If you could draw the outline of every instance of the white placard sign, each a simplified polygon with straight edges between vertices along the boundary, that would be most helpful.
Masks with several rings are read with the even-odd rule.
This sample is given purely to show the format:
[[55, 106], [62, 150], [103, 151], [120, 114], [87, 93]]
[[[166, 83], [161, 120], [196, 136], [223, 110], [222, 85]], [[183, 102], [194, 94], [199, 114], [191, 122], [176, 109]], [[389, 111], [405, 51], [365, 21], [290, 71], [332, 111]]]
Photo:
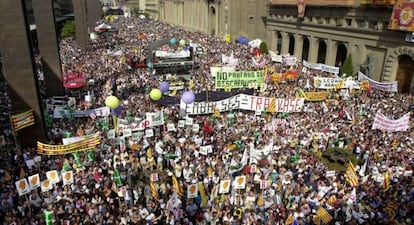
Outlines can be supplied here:
[[182, 128], [185, 127], [185, 122], [187, 121], [183, 120], [179, 120], [178, 123], [178, 128]]
[[168, 124], [167, 125], [167, 131], [170, 132], [175, 132], [176, 131], [175, 124], [170, 123]]
[[193, 132], [199, 132], [200, 128], [200, 125], [196, 123], [197, 124], [193, 124], [192, 129]]
[[188, 126], [192, 126], [194, 122], [193, 118], [187, 117], [185, 121], [185, 125]]
[[153, 129], [146, 129], [145, 132], [145, 137], [153, 137], [154, 136], [154, 132]]

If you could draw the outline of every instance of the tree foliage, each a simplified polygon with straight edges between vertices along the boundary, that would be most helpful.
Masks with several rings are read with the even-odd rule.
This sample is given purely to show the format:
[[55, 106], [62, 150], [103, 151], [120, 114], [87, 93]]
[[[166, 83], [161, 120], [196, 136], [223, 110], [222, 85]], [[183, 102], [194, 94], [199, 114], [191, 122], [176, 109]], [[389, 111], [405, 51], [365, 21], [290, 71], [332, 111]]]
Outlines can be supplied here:
[[350, 53], [345, 60], [344, 65], [343, 63], [341, 75], [344, 73], [347, 75], [345, 76], [353, 76], [353, 65], [352, 56]]
[[266, 43], [265, 42], [261, 42], [260, 46], [259, 47], [260, 52], [263, 54], [268, 54], [268, 48]]
[[61, 30], [61, 35], [60, 33], [61, 38], [64, 38], [71, 37], [75, 36], [76, 32], [76, 28], [74, 20], [70, 20], [65, 22]]

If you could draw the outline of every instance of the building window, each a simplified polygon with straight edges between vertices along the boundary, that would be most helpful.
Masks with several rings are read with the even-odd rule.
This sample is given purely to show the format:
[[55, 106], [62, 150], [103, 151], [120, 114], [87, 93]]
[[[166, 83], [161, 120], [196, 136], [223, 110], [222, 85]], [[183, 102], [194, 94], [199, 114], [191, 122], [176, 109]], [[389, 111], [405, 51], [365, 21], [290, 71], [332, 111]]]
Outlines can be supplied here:
[[366, 27], [366, 22], [363, 20], [358, 20], [357, 23], [358, 27], [362, 28]]
[[379, 23], [375, 21], [370, 21], [369, 24], [369, 28], [375, 30], [379, 30]]
[[345, 20], [346, 22], [347, 27], [348, 26], [352, 26], [352, 19], [347, 19]]
[[254, 24], [254, 16], [249, 16], [249, 24]]
[[318, 24], [323, 24], [323, 19], [324, 18], [318, 17], [316, 21], [317, 21]]
[[343, 26], [344, 22], [345, 21], [341, 18], [337, 18], [335, 19], [336, 25], [337, 26]]

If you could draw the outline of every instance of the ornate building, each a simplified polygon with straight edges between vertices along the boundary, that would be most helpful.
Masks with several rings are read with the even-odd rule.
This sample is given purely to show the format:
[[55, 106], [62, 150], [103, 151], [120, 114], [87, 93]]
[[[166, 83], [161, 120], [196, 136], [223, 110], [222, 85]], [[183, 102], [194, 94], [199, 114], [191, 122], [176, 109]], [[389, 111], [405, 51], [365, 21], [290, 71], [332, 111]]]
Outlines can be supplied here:
[[388, 29], [395, 1], [339, 0], [305, 0], [304, 14], [302, 18], [298, 16], [298, 1], [286, 0], [270, 0], [269, 13], [266, 20], [267, 38], [269, 49], [277, 51], [282, 54], [290, 54], [295, 55], [299, 58], [314, 63], [322, 63], [333, 66], [341, 66], [349, 53], [353, 59], [354, 71], [365, 70], [371, 78], [380, 81], [398, 81], [399, 91], [414, 93], [414, 81], [412, 77], [414, 70], [414, 45], [408, 37], [411, 33]]
[[251, 39], [258, 38], [266, 38], [265, 20], [266, 10], [266, 0], [146, 0], [145, 6], [145, 10], [152, 18], [159, 19], [168, 23], [198, 31], [215, 36], [223, 37], [226, 34], [230, 34], [234, 39], [240, 36], [245, 36]]

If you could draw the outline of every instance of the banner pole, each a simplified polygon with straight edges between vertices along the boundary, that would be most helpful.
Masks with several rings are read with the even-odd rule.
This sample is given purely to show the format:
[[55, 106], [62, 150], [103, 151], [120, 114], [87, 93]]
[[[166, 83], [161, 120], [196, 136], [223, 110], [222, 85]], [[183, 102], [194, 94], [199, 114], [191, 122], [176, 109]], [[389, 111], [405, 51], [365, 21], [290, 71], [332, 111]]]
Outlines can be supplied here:
[[17, 152], [19, 155], [20, 156], [22, 155], [20, 147], [20, 144], [18, 142], [17, 134], [14, 128], [13, 122], [12, 120], [12, 116], [10, 112], [9, 113], [9, 119], [11, 127], [13, 139], [15, 143], [15, 145]]

